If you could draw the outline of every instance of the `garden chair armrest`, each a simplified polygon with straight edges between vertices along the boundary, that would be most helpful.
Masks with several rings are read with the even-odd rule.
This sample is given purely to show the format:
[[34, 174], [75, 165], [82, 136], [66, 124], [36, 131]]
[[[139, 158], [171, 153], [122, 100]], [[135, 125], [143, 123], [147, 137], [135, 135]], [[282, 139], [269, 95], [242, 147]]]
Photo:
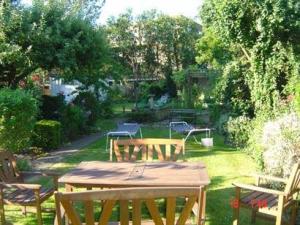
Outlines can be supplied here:
[[57, 173], [58, 172], [48, 171], [23, 171], [19, 173], [23, 174], [21, 175], [30, 176], [41, 176], [56, 177], [58, 178], [61, 174]]
[[253, 174], [252, 176], [258, 179], [262, 179], [274, 181], [283, 183], [287, 183], [288, 181], [288, 179], [286, 179], [278, 177], [271, 176], [267, 175], [259, 174]]
[[237, 183], [233, 183], [234, 186], [239, 188], [244, 189], [255, 191], [271, 194], [278, 195], [278, 196], [281, 195], [285, 196], [285, 193], [284, 192], [271, 189], [260, 187], [252, 185], [246, 184]]
[[16, 183], [8, 183], [0, 182], [0, 189], [9, 188], [27, 189], [36, 190], [40, 190], [41, 186], [42, 185], [36, 184], [32, 184]]
[[22, 171], [21, 174], [27, 176], [39, 176], [48, 177], [52, 177], [55, 190], [58, 190], [58, 178], [59, 178], [61, 174], [58, 173], [53, 171]]

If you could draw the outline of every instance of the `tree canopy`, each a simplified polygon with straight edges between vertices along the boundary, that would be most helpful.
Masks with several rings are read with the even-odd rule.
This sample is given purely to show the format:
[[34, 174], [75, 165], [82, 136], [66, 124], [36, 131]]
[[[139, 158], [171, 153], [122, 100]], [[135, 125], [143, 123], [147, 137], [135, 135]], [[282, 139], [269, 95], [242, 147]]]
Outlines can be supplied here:
[[200, 25], [188, 18], [183, 16], [178, 16], [174, 17], [158, 13], [156, 10], [147, 11], [136, 17], [133, 16], [131, 10], [128, 11], [116, 17], [111, 17], [107, 24], [108, 39], [116, 56], [124, 67], [128, 68], [126, 75], [141, 75], [149, 77], [158, 76], [171, 76], [173, 70], [179, 70], [188, 66], [195, 62], [195, 44], [200, 32]]
[[0, 46], [1, 50], [0, 59], [0, 81], [2, 86], [6, 86], [15, 87], [19, 81], [25, 78], [38, 68], [40, 68], [51, 74], [56, 74], [67, 79], [75, 79], [87, 85], [95, 83], [101, 76], [101, 69], [106, 60], [107, 50], [107, 45], [105, 41], [104, 33], [102, 29], [94, 26], [93, 22], [88, 20], [80, 11], [71, 11], [69, 2], [51, 1], [46, 4], [44, 1], [34, 1], [31, 7], [16, 6], [9, 3], [3, 4], [0, 9], [1, 16], [0, 21], [1, 32], [0, 39]]

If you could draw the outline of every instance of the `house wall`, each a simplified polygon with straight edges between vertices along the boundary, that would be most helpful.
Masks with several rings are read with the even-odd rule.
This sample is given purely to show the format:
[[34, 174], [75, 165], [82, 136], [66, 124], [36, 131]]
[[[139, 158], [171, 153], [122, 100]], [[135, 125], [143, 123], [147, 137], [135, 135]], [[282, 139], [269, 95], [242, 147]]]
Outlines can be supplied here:
[[[75, 99], [78, 94], [77, 87], [78, 89], [81, 85], [81, 83], [77, 81], [74, 81], [68, 84], [65, 84], [62, 79], [57, 79], [51, 78], [50, 81], [50, 92], [52, 96], [56, 96], [60, 94], [62, 94], [65, 96], [65, 100], [67, 103], [71, 102]], [[107, 91], [99, 89], [99, 94], [100, 98], [97, 100], [102, 101], [106, 100], [107, 96]], [[94, 88], [90, 86], [89, 91], [94, 92]]]

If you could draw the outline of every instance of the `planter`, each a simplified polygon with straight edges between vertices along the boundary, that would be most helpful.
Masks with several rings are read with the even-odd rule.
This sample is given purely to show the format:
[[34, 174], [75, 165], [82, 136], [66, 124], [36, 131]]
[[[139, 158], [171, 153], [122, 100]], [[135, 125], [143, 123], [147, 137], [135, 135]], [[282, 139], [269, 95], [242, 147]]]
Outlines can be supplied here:
[[213, 145], [213, 138], [202, 138], [201, 141], [202, 145], [206, 147], [212, 147]]

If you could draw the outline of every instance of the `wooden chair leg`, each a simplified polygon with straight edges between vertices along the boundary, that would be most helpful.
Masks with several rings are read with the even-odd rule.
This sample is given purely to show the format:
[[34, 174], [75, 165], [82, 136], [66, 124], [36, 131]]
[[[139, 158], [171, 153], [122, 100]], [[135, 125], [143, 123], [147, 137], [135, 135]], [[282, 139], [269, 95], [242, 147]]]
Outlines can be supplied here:
[[40, 204], [38, 207], [38, 205], [36, 206], [37, 212], [36, 210], [37, 216], [37, 221], [38, 223], [36, 224], [41, 225], [43, 224], [42, 219], [42, 212]]
[[296, 223], [297, 210], [298, 208], [297, 202], [293, 204], [292, 209], [292, 213], [290, 223], [290, 225], [295, 225]]
[[25, 217], [27, 215], [27, 211], [26, 206], [23, 206], [22, 209], [22, 213]]
[[254, 224], [256, 221], [256, 216], [257, 212], [254, 208], [252, 211], [251, 219], [251, 223]]
[[200, 214], [201, 218], [200, 216], [202, 224], [203, 225], [205, 225], [206, 217], [206, 191], [204, 186], [202, 189], [201, 187], [201, 204], [200, 202], [201, 206], [201, 216]]
[[5, 225], [6, 221], [5, 220], [5, 213], [4, 209], [3, 194], [3, 189], [0, 189], [0, 210], [1, 224], [4, 224]]
[[234, 225], [239, 225], [239, 215], [240, 207], [236, 207], [238, 208], [234, 208], [233, 224]]
[[36, 207], [37, 225], [41, 225], [43, 224], [42, 219], [42, 212], [40, 198], [40, 192], [39, 190], [35, 190]]
[[240, 194], [241, 188], [237, 187], [236, 188], [236, 199], [238, 202], [238, 204], [234, 207], [233, 208], [234, 212], [233, 213], [233, 225], [239, 225], [239, 219], [240, 203], [239, 205], [240, 198]]
[[276, 225], [281, 225], [282, 223], [283, 206], [284, 200], [284, 196], [279, 196], [278, 207], [278, 211], [276, 217]]

